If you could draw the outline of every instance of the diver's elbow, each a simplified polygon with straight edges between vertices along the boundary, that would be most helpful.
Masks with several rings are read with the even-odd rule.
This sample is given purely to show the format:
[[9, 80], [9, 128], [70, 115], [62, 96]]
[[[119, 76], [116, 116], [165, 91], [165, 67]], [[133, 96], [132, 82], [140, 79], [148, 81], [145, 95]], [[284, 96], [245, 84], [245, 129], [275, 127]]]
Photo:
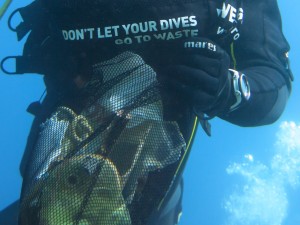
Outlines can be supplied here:
[[283, 113], [286, 107], [287, 102], [290, 95], [290, 89], [285, 85], [280, 88], [276, 90], [277, 91], [272, 93], [258, 94], [253, 94], [252, 98], [247, 105], [231, 113], [220, 117], [223, 119], [231, 123], [241, 127], [254, 127], [268, 125], [275, 123], [279, 119]]
[[268, 125], [272, 124], [278, 120], [280, 118], [284, 111], [286, 107], [287, 102], [290, 95], [290, 91], [288, 87], [286, 86], [284, 86], [279, 89], [278, 90], [277, 98], [272, 107], [265, 115], [266, 116], [263, 116], [258, 125]]

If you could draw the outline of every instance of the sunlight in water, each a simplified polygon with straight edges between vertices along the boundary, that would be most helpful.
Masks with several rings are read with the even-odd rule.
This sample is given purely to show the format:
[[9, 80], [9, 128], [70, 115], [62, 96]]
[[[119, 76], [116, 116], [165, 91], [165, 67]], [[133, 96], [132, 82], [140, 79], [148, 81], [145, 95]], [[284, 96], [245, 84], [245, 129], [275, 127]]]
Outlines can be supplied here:
[[288, 205], [287, 187], [297, 188], [300, 183], [300, 127], [293, 122], [283, 122], [277, 135], [277, 139], [271, 161], [268, 166], [258, 161], [250, 154], [245, 155], [244, 161], [240, 163], [232, 163], [226, 170], [229, 175], [236, 174], [243, 178], [243, 184], [237, 185], [230, 195], [224, 200], [224, 208], [229, 216], [226, 224], [231, 225], [282, 225], [287, 215]]

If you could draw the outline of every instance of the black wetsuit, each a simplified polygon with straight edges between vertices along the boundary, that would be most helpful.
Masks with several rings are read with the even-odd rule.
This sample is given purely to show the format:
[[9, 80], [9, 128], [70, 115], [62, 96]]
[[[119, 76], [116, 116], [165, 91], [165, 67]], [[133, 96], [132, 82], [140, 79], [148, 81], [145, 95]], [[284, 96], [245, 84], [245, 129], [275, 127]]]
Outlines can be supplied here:
[[[102, 12], [103, 19], [100, 23], [102, 28], [106, 26], [106, 29], [98, 30], [98, 40], [101, 44], [93, 54], [101, 52], [101, 56], [97, 55], [97, 60], [106, 60], [125, 50], [130, 50], [142, 56], [146, 63], [153, 67], [159, 76], [160, 68], [168, 64], [168, 59], [176, 49], [176, 42], [196, 36], [205, 37], [214, 41], [225, 49], [232, 58], [232, 68], [242, 72], [247, 76], [251, 89], [251, 97], [249, 101], [237, 110], [223, 116], [222, 119], [241, 126], [256, 126], [269, 124], [277, 120], [283, 111], [291, 91], [291, 82], [292, 78], [287, 57], [289, 46], [282, 32], [281, 19], [276, 0], [230, 1], [180, 0], [176, 1], [139, 1], [138, 6], [131, 8], [125, 5], [115, 6], [115, 12], [112, 16], [109, 10]], [[21, 174], [24, 175], [27, 163], [38, 136], [39, 125], [52, 113], [57, 103], [57, 97], [61, 95], [59, 89], [54, 85], [56, 78], [46, 76], [46, 83], [48, 94], [38, 111], [29, 136], [27, 145], [21, 165]], [[151, 217], [149, 224], [174, 225], [177, 221], [177, 217], [181, 210], [182, 186], [182, 182], [178, 179], [173, 191], [169, 192], [165, 206]], [[173, 105], [173, 110], [165, 115], [169, 119], [174, 119], [178, 121], [182, 132], [187, 142], [191, 138], [195, 115], [183, 101]], [[238, 7], [243, 8], [243, 23], [236, 29], [228, 29], [226, 35], [220, 32], [224, 23], [235, 19], [238, 15]], [[72, 46], [76, 44], [75, 30], [62, 27], [65, 41]], [[127, 12], [123, 16], [122, 11], [117, 11], [118, 7], [122, 10], [127, 7]], [[223, 9], [224, 14], [218, 15], [219, 9]], [[138, 23], [146, 21], [141, 28]], [[91, 30], [85, 35], [91, 35]], [[91, 48], [87, 43], [86, 48]], [[138, 24], [132, 27], [128, 25]], [[120, 33], [122, 29], [125, 34]], [[147, 10], [142, 9], [147, 6]]]

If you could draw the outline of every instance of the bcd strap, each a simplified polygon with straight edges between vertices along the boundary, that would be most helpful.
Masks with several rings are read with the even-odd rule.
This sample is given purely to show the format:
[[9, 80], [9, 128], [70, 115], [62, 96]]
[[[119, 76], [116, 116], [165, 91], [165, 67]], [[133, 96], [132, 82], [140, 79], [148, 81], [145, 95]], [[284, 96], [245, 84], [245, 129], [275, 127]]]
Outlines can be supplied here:
[[[8, 20], [8, 25], [9, 29], [16, 33], [18, 41], [22, 40], [28, 33], [30, 33], [27, 39], [23, 48], [23, 52], [22, 56], [9, 56], [5, 58], [1, 61], [1, 70], [5, 73], [10, 75], [17, 74], [32, 73], [45, 74], [45, 70], [44, 66], [46, 60], [43, 58], [48, 54], [52, 53], [48, 51], [53, 51], [51, 43], [49, 40], [49, 29], [48, 22], [49, 17], [47, 11], [43, 6], [41, 1], [37, 0], [24, 7], [16, 9], [10, 16]], [[12, 21], [17, 13], [19, 13], [23, 21], [17, 26], [13, 26]], [[15, 70], [11, 71], [6, 67], [8, 61], [13, 60], [15, 61]]]
[[[7, 56], [9, 57], [5, 57], [1, 62], [1, 70], [5, 73], [9, 75], [23, 74], [28, 73], [36, 73], [41, 74], [42, 72], [41, 64], [40, 66], [37, 59], [34, 60], [33, 57], [27, 56]], [[13, 60], [15, 61], [15, 71], [9, 71], [5, 66], [6, 62]]]
[[[10, 16], [8, 20], [8, 27], [13, 31], [17, 33], [17, 35], [18, 41], [22, 40], [26, 34], [32, 30], [32, 29], [37, 27], [42, 28], [42, 24], [43, 26], [45, 22], [45, 18], [47, 15], [46, 11], [41, 5], [40, 1], [35, 1], [27, 6], [16, 9]], [[22, 22], [18, 25], [15, 27], [13, 27], [12, 22], [12, 20], [17, 13], [21, 15], [23, 22]]]

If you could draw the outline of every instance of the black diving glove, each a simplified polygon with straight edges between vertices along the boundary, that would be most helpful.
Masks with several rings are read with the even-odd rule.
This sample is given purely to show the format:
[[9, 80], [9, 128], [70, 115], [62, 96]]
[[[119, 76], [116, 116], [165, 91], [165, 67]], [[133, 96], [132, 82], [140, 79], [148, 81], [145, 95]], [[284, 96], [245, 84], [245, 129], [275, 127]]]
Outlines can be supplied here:
[[162, 70], [163, 82], [169, 88], [184, 97], [191, 105], [198, 116], [205, 114], [211, 117], [226, 114], [235, 100], [234, 92], [232, 89], [232, 77], [229, 72], [230, 58], [226, 51], [208, 39], [200, 38], [195, 38], [184, 41], [182, 47], [166, 67]]

